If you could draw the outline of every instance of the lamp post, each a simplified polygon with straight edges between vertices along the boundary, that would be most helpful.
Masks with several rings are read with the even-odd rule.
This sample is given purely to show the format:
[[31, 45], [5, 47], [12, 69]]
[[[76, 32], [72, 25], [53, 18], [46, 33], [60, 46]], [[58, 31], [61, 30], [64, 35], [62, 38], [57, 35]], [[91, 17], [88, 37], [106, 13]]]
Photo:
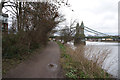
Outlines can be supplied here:
[[2, 79], [2, 1], [4, 0], [1, 0], [0, 5], [0, 79]]
[[2, 31], [2, 19], [3, 21], [2, 13], [2, 9], [4, 6], [5, 2], [2, 1], [4, 0], [1, 0], [0, 5], [0, 35]]

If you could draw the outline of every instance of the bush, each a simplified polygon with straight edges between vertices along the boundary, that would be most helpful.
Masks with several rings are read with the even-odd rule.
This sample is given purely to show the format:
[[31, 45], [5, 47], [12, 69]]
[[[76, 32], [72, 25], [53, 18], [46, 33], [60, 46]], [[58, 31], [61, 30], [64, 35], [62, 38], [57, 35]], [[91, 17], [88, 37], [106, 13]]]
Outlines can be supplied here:
[[[4, 35], [2, 39], [2, 57], [5, 58], [12, 58], [18, 56], [18, 54], [19, 50], [18, 52], [19, 48], [16, 46], [17, 42], [17, 35], [11, 34], [7, 34], [9, 35]], [[16, 55], [15, 56], [15, 54], [16, 54]]]
[[29, 47], [28, 42], [23, 39], [24, 41], [25, 42], [21, 41], [21, 36], [18, 34], [9, 34], [7, 35], [3, 35], [2, 42], [2, 57], [5, 58], [9, 59], [12, 58], [22, 58], [22, 56], [23, 54], [31, 52], [36, 49], [40, 47], [39, 44], [40, 43], [32, 42], [30, 46]]

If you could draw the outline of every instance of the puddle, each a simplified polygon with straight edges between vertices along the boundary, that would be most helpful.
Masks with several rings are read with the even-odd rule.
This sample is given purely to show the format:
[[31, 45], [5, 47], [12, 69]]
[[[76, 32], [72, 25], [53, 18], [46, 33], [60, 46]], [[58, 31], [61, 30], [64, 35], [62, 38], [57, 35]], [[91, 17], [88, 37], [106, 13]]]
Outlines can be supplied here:
[[48, 69], [54, 71], [57, 69], [57, 65], [53, 63], [49, 63], [51, 64], [48, 64]]

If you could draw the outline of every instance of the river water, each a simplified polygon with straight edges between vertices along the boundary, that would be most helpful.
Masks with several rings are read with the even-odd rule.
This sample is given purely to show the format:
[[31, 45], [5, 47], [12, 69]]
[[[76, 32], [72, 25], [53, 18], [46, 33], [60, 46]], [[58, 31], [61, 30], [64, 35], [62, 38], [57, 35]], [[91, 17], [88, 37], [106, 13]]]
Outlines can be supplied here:
[[110, 74], [117, 78], [118, 76], [118, 48], [120, 45], [120, 43], [110, 42], [92, 42], [86, 41], [86, 46], [93, 46], [97, 48], [96, 50], [95, 48], [92, 52], [92, 53], [97, 51], [98, 50], [98, 46], [100, 50], [100, 47], [102, 52], [102, 49], [108, 49], [109, 51], [109, 55], [108, 53], [107, 57], [102, 65], [103, 70], [104, 69]]

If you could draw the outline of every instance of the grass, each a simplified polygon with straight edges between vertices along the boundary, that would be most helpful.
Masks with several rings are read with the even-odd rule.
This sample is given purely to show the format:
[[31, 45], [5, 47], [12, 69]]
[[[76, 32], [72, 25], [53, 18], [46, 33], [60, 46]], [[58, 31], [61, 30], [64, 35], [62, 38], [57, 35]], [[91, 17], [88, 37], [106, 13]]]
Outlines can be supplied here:
[[69, 62], [72, 62], [72, 59], [70, 55], [68, 54], [66, 54], [66, 48], [62, 43], [58, 42], [57, 42], [60, 48], [61, 54], [61, 60], [60, 60], [62, 67], [64, 70], [63, 72], [65, 76], [63, 77], [74, 78], [74, 80], [77, 76], [74, 74], [72, 73], [76, 71], [77, 70], [72, 69], [72, 66], [69, 66], [72, 64]]
[[[92, 56], [92, 58], [86, 58], [88, 55], [88, 57], [91, 55], [89, 54], [84, 54], [84, 46], [81, 46], [77, 47], [77, 49], [75, 51], [68, 46], [66, 45], [64, 45], [59, 42], [57, 42], [60, 47], [61, 53], [61, 64], [64, 71], [64, 74], [66, 78], [71, 78], [77, 80], [79, 78], [109, 78], [112, 76], [106, 72], [100, 67], [102, 63], [103, 63], [105, 59], [108, 54], [108, 53], [105, 48], [102, 53], [100, 53], [99, 49], [97, 53], [101, 54], [97, 56], [97, 55]], [[89, 53], [91, 50], [91, 53], [93, 49], [90, 45], [87, 50]], [[101, 58], [100, 60], [101, 56], [105, 56], [102, 59]]]

